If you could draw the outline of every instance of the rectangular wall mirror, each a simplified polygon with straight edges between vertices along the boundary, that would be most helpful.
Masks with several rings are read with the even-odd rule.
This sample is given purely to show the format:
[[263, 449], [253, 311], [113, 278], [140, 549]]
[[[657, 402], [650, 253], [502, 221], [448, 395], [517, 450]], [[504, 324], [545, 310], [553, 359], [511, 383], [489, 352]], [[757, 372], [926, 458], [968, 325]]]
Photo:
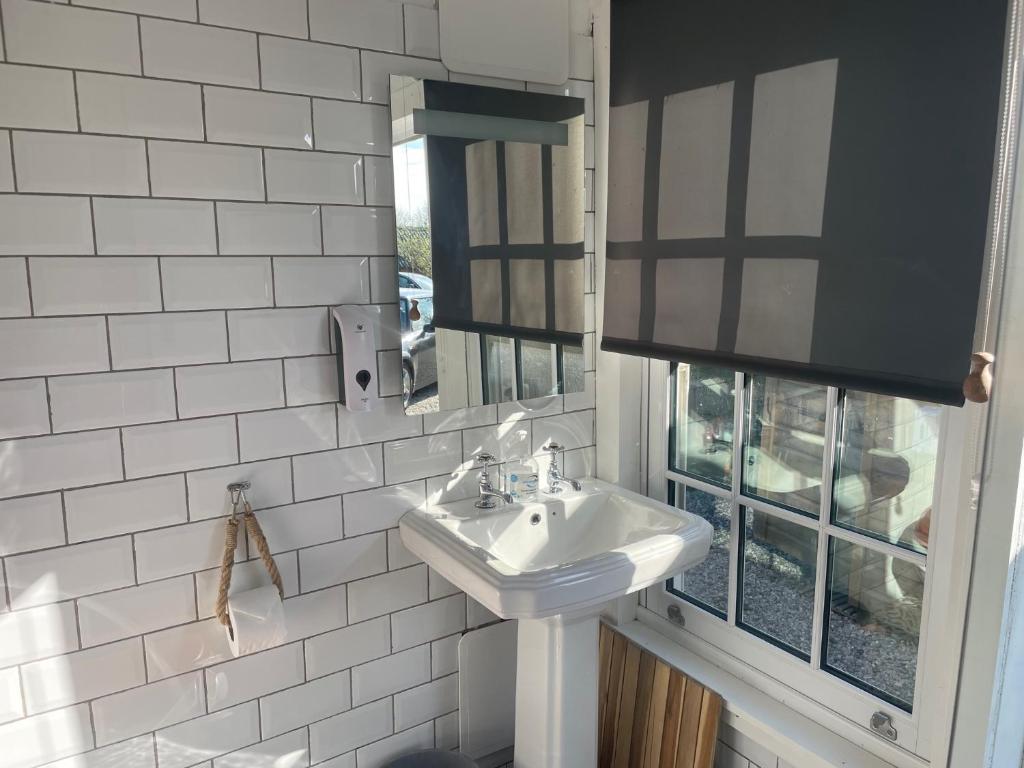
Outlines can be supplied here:
[[407, 413], [423, 413], [582, 391], [584, 387], [584, 103], [582, 99], [391, 75], [390, 85], [400, 321], [403, 364], [403, 394]]

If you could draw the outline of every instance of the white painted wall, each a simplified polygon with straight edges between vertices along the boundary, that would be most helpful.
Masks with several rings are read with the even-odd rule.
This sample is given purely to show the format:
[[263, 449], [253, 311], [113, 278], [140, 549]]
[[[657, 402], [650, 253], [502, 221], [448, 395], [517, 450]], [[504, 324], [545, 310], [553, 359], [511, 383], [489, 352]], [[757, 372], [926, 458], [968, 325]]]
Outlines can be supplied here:
[[[76, 0], [72, 5], [28, 0], [2, 0], [0, 67], [0, 766], [29, 768], [67, 757], [58, 768], [175, 766], [378, 765], [397, 750], [457, 744], [456, 643], [461, 630], [493, 619], [402, 548], [395, 525], [402, 511], [421, 500], [463, 497], [476, 491], [467, 461], [481, 449], [505, 455], [555, 439], [568, 446], [566, 473], [582, 476], [594, 465], [594, 314], [591, 296], [587, 330], [588, 392], [541, 402], [406, 418], [399, 405], [387, 95], [389, 72], [444, 78], [434, 0]], [[232, 661], [212, 608], [226, 506], [225, 483], [244, 478], [253, 480], [251, 496], [285, 577], [289, 640], [279, 648]], [[339, 302], [383, 303], [390, 328], [378, 361], [385, 408], [357, 417], [337, 407], [326, 307]], [[593, 157], [593, 95], [589, 24], [576, 24], [577, 66], [564, 90], [588, 98], [588, 157]], [[258, 562], [235, 567], [239, 587], [261, 577]]]

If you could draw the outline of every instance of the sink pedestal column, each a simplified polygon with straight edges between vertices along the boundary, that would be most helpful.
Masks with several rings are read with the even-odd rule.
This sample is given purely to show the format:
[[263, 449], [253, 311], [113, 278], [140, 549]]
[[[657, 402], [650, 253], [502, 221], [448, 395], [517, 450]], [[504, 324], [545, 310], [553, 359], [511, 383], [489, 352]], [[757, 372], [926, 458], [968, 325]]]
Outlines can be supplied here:
[[514, 768], [593, 768], [597, 765], [599, 616], [595, 613], [573, 618], [558, 616], [546, 619], [518, 620], [515, 743]]

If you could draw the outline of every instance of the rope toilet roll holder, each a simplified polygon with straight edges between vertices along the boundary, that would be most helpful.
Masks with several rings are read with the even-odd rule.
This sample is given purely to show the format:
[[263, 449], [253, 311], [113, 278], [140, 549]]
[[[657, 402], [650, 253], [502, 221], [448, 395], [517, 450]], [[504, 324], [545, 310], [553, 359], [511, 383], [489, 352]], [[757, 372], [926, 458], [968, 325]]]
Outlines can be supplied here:
[[231, 583], [232, 571], [237, 543], [240, 520], [244, 525], [250, 540], [255, 546], [266, 569], [282, 600], [284, 596], [281, 576], [261, 527], [244, 493], [252, 486], [249, 480], [230, 484], [226, 487], [231, 496], [231, 514], [227, 521], [225, 531], [225, 541], [221, 565], [219, 588], [215, 610], [220, 623], [226, 627], [230, 637], [234, 640], [234, 632], [228, 612], [228, 600]]

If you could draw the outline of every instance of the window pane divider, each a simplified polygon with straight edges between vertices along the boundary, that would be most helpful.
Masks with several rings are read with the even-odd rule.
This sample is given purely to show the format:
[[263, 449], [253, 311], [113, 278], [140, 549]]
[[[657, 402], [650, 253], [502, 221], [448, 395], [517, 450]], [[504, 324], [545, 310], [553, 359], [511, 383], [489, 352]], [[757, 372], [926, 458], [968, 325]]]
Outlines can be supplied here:
[[668, 479], [673, 480], [694, 489], [719, 497], [729, 499], [733, 498], [733, 493], [731, 489], [722, 487], [685, 473], [681, 473], [673, 470], [667, 470], [665, 474]]
[[742, 481], [743, 446], [746, 439], [745, 429], [746, 377], [743, 372], [736, 371], [734, 381], [734, 390], [733, 459], [731, 477], [730, 531], [728, 579], [728, 624], [736, 627], [739, 613], [739, 607], [737, 599], [739, 592], [739, 577], [741, 565], [740, 538], [740, 528], [743, 524], [738, 499]]
[[901, 560], [913, 563], [924, 568], [927, 562], [927, 555], [883, 540], [841, 527], [833, 525], [826, 525], [825, 530], [827, 535], [892, 557]]
[[822, 653], [823, 631], [827, 608], [826, 603], [828, 567], [828, 533], [830, 526], [834, 472], [834, 460], [837, 449], [837, 430], [840, 394], [836, 388], [828, 387], [827, 394], [824, 445], [822, 461], [822, 479], [818, 522], [819, 530], [816, 561], [814, 611], [812, 622], [812, 643], [810, 663], [812, 669], [816, 670], [820, 668]]

